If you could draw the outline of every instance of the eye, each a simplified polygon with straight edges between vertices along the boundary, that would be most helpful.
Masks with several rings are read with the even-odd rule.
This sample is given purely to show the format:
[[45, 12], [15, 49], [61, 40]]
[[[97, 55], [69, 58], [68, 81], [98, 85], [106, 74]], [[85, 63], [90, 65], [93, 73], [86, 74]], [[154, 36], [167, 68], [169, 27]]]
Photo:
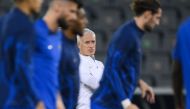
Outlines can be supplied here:
[[96, 41], [92, 41], [93, 45], [95, 42]]
[[90, 42], [91, 41], [86, 41], [85, 44], [89, 44]]

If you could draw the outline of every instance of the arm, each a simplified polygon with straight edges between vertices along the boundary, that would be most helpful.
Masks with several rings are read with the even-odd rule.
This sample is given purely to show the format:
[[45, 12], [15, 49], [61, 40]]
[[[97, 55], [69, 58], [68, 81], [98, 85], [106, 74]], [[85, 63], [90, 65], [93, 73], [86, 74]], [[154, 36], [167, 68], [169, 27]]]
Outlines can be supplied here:
[[[102, 70], [101, 69], [102, 72], [97, 72], [95, 71], [100, 71], [100, 70], [97, 70], [93, 71], [95, 70], [90, 70], [90, 68], [83, 62], [80, 63], [80, 69], [79, 67], [80, 71], [80, 82], [93, 91], [97, 89], [99, 86], [99, 80], [101, 79], [101, 75], [103, 72], [103, 69], [105, 67], [101, 67], [103, 66], [102, 62], [101, 64], [98, 64], [98, 68], [101, 68]], [[81, 60], [82, 62], [82, 59]]]
[[[74, 69], [71, 70], [67, 69], [67, 67], [72, 65], [68, 62], [71, 60], [67, 58], [65, 54], [64, 56], [65, 53], [62, 53], [62, 55], [59, 68], [60, 72], [59, 73], [59, 82], [60, 88], [59, 86], [60, 90], [61, 96], [65, 106], [65, 108], [74, 108], [76, 105], [79, 91], [80, 85], [79, 87], [79, 82], [80, 80], [78, 70], [76, 72], [76, 69]], [[65, 52], [67, 52], [66, 50]], [[69, 64], [71, 65], [68, 65]]]
[[[133, 95], [136, 88], [136, 86], [138, 82], [138, 76], [139, 70], [138, 70], [140, 63], [141, 62], [137, 62], [135, 65], [129, 62], [129, 60], [134, 60], [131, 58], [135, 58], [129, 56], [132, 51], [137, 49], [137, 43], [135, 38], [133, 37], [124, 37], [127, 39], [120, 40], [117, 46], [116, 45], [116, 50], [112, 52], [108, 52], [111, 57], [111, 73], [110, 73], [106, 76], [109, 77], [109, 80], [111, 84], [112, 88], [116, 94], [124, 109], [136, 109], [137, 107], [133, 106], [132, 102], [131, 104], [131, 99]], [[122, 32], [121, 35], [125, 36], [125, 30], [123, 34]], [[134, 59], [140, 61], [140, 58], [136, 59]], [[130, 35], [132, 34], [128, 34], [126, 36]]]
[[182, 79], [182, 73], [181, 66], [180, 62], [176, 61], [174, 61], [172, 71], [172, 75], [173, 79], [172, 84], [173, 82], [173, 88], [175, 96], [175, 102], [177, 103], [175, 103], [178, 109], [184, 109], [184, 107], [183, 100], [184, 102], [183, 98], [183, 94], [182, 89], [183, 85], [181, 84], [183, 84]]
[[30, 97], [36, 106], [39, 102], [39, 98], [36, 93], [35, 91], [35, 87], [33, 81], [33, 73], [34, 75], [33, 68], [32, 58], [33, 46], [32, 48], [33, 43], [32, 42], [30, 37], [35, 37], [35, 36], [22, 33], [18, 38], [15, 47], [15, 65], [16, 77], [19, 82], [19, 83], [25, 91], [28, 97]]
[[58, 93], [57, 98], [57, 109], [65, 109], [65, 107], [61, 97], [61, 95], [62, 94]]
[[[120, 99], [120, 101], [124, 109], [138, 109], [138, 107], [132, 103], [131, 104], [131, 99], [133, 95], [136, 88], [136, 85], [138, 81], [137, 77], [137, 73], [134, 67], [129, 68], [130, 70], [122, 72], [121, 71], [119, 75], [118, 72], [114, 72], [114, 75], [112, 77], [112, 84], [115, 84], [112, 86], [117, 94], [117, 95]], [[127, 64], [125, 62], [124, 64], [126, 69], [128, 68]], [[114, 63], [118, 65], [120, 64]], [[112, 69], [113, 71], [115, 70], [113, 69]]]
[[181, 45], [185, 44], [184, 43], [182, 39], [185, 34], [184, 32], [184, 28], [182, 27], [180, 27], [177, 33], [177, 38], [175, 47], [172, 56], [174, 61], [172, 67], [172, 78], [173, 76], [172, 83], [175, 96], [174, 99], [175, 97], [176, 107], [177, 105], [176, 109], [184, 109], [183, 98], [183, 94], [182, 92], [183, 86], [182, 76], [183, 72], [182, 74], [181, 58], [182, 57], [181, 54], [182, 54], [181, 49]]
[[81, 83], [91, 90], [93, 91], [97, 89], [99, 85], [99, 81], [98, 83], [97, 78], [93, 77], [95, 76], [91, 74], [87, 74], [85, 75], [81, 75]]

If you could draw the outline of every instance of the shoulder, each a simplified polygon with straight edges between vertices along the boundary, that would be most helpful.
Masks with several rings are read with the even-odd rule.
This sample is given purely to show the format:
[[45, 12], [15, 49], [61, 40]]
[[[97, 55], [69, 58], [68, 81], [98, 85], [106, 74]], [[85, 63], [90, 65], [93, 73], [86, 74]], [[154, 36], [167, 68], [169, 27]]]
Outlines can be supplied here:
[[41, 19], [37, 20], [34, 24], [34, 27], [36, 32], [39, 33], [43, 32], [44, 33], [45, 32], [45, 28], [44, 25], [45, 25], [43, 21]]
[[181, 24], [178, 30], [180, 31], [184, 31], [183, 30], [188, 28], [189, 30], [190, 24], [190, 18], [188, 18], [188, 19], [181, 23]]
[[114, 34], [115, 41], [116, 40], [118, 40], [120, 42], [125, 42], [123, 43], [128, 44], [127, 42], [129, 42], [129, 43], [136, 40], [134, 36], [135, 35], [134, 32], [133, 26], [131, 22], [133, 21], [128, 21], [121, 26], [119, 28]]
[[181, 24], [178, 29], [177, 33], [178, 39], [179, 37], [183, 37], [188, 36], [186, 35], [190, 33], [189, 31], [190, 25], [190, 18], [189, 18], [182, 23]]
[[30, 35], [32, 31], [33, 32], [34, 32], [33, 29], [34, 31], [34, 26], [32, 21], [29, 21], [31, 20], [27, 17], [23, 16], [15, 15], [11, 13], [8, 13], [3, 20], [4, 24], [3, 27], [5, 27], [5, 30], [11, 34], [13, 33], [13, 34], [17, 33], [15, 34], [24, 34], [26, 33]]
[[37, 39], [37, 40], [42, 42], [46, 40], [47, 40], [48, 36], [47, 38], [48, 34], [46, 27], [43, 25], [45, 25], [43, 21], [40, 19], [38, 20], [34, 23], [34, 28]]

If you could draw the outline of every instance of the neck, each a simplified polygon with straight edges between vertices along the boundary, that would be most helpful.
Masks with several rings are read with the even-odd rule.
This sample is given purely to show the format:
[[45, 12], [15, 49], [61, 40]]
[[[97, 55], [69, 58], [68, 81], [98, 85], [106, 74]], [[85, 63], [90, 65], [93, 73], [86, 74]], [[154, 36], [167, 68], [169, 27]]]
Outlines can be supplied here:
[[135, 17], [134, 19], [137, 26], [139, 28], [144, 31], [144, 22], [142, 18], [140, 17]]
[[65, 36], [69, 39], [72, 40], [76, 39], [75, 38], [75, 34], [70, 30], [68, 29], [64, 31]]
[[48, 12], [44, 17], [43, 19], [46, 23], [49, 29], [54, 32], [57, 31], [58, 27], [57, 19], [53, 14], [53, 13]]
[[88, 55], [83, 54], [80, 52], [81, 55], [84, 56], [88, 57]]
[[25, 14], [29, 16], [32, 16], [31, 12], [27, 5], [26, 6], [23, 2], [22, 4], [16, 4], [16, 7], [19, 9]]
[[79, 53], [83, 56], [94, 58], [96, 57], [93, 55], [88, 55], [82, 54], [81, 52]]

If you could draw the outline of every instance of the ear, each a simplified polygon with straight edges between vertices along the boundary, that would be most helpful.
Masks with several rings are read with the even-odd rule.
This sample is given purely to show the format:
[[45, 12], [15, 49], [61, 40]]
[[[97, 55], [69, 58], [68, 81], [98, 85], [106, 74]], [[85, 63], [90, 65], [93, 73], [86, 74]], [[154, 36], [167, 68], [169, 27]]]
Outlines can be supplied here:
[[79, 49], [80, 47], [80, 42], [77, 42], [77, 45]]

